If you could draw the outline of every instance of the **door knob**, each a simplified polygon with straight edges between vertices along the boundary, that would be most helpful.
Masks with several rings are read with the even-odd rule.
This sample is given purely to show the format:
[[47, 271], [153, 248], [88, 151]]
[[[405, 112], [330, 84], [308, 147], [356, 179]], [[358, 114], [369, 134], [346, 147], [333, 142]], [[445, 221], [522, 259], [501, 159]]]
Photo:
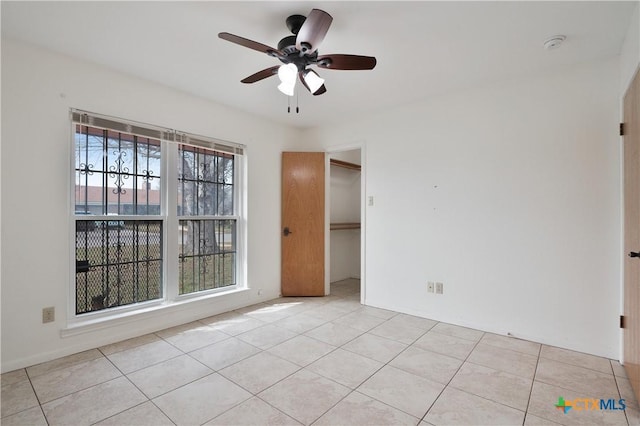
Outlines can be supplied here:
[[640, 252], [631, 252], [627, 255], [630, 257], [635, 258], [633, 257], [640, 258]]
[[291, 231], [290, 231], [288, 227], [285, 227], [283, 231], [283, 235], [286, 237], [293, 232]]

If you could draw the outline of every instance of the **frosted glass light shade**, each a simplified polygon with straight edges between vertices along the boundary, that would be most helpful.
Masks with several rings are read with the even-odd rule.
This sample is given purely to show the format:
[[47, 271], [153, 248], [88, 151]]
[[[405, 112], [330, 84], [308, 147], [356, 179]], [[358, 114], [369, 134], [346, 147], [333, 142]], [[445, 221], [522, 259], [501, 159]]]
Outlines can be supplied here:
[[292, 64], [281, 65], [278, 71], [278, 76], [281, 82], [281, 84], [277, 87], [280, 91], [288, 96], [293, 96], [296, 81], [297, 69], [296, 65]]
[[325, 80], [320, 77], [315, 71], [311, 70], [307, 70], [304, 75], [304, 79], [311, 92], [311, 93], [315, 93], [321, 88], [325, 81]]

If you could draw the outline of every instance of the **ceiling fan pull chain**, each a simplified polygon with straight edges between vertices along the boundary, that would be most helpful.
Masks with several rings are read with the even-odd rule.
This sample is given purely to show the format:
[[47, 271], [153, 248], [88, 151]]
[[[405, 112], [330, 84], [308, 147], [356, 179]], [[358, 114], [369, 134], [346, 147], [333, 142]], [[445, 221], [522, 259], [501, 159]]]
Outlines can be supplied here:
[[288, 113], [292, 112], [291, 111], [290, 102], [290, 98], [291, 97], [287, 96], [288, 105], [287, 110]]
[[297, 92], [296, 95], [296, 113], [299, 113], [299, 92]]

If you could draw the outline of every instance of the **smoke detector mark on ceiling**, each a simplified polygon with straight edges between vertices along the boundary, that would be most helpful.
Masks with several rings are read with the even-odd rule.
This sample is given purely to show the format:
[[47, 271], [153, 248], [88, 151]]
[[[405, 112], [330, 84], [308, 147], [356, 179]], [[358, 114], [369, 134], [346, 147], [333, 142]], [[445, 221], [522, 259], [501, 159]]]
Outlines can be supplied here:
[[562, 35], [555, 35], [544, 42], [544, 46], [545, 50], [551, 50], [556, 49], [566, 40], [566, 36]]

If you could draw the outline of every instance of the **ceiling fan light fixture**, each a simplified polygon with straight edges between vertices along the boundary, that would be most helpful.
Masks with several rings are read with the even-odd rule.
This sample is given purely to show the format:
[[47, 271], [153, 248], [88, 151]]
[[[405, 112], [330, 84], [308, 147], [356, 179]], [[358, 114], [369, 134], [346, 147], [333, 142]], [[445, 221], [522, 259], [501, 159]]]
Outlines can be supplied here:
[[303, 74], [304, 81], [309, 88], [310, 92], [314, 94], [323, 86], [325, 80], [320, 77], [315, 71], [311, 70], [306, 70]]
[[295, 64], [290, 63], [285, 65], [280, 66], [278, 70], [278, 76], [281, 82], [278, 88], [281, 92], [288, 96], [293, 96], [294, 94], [295, 83], [296, 83], [297, 68]]
[[288, 96], [294, 96], [295, 81], [294, 84], [281, 83], [278, 87], [279, 91]]

